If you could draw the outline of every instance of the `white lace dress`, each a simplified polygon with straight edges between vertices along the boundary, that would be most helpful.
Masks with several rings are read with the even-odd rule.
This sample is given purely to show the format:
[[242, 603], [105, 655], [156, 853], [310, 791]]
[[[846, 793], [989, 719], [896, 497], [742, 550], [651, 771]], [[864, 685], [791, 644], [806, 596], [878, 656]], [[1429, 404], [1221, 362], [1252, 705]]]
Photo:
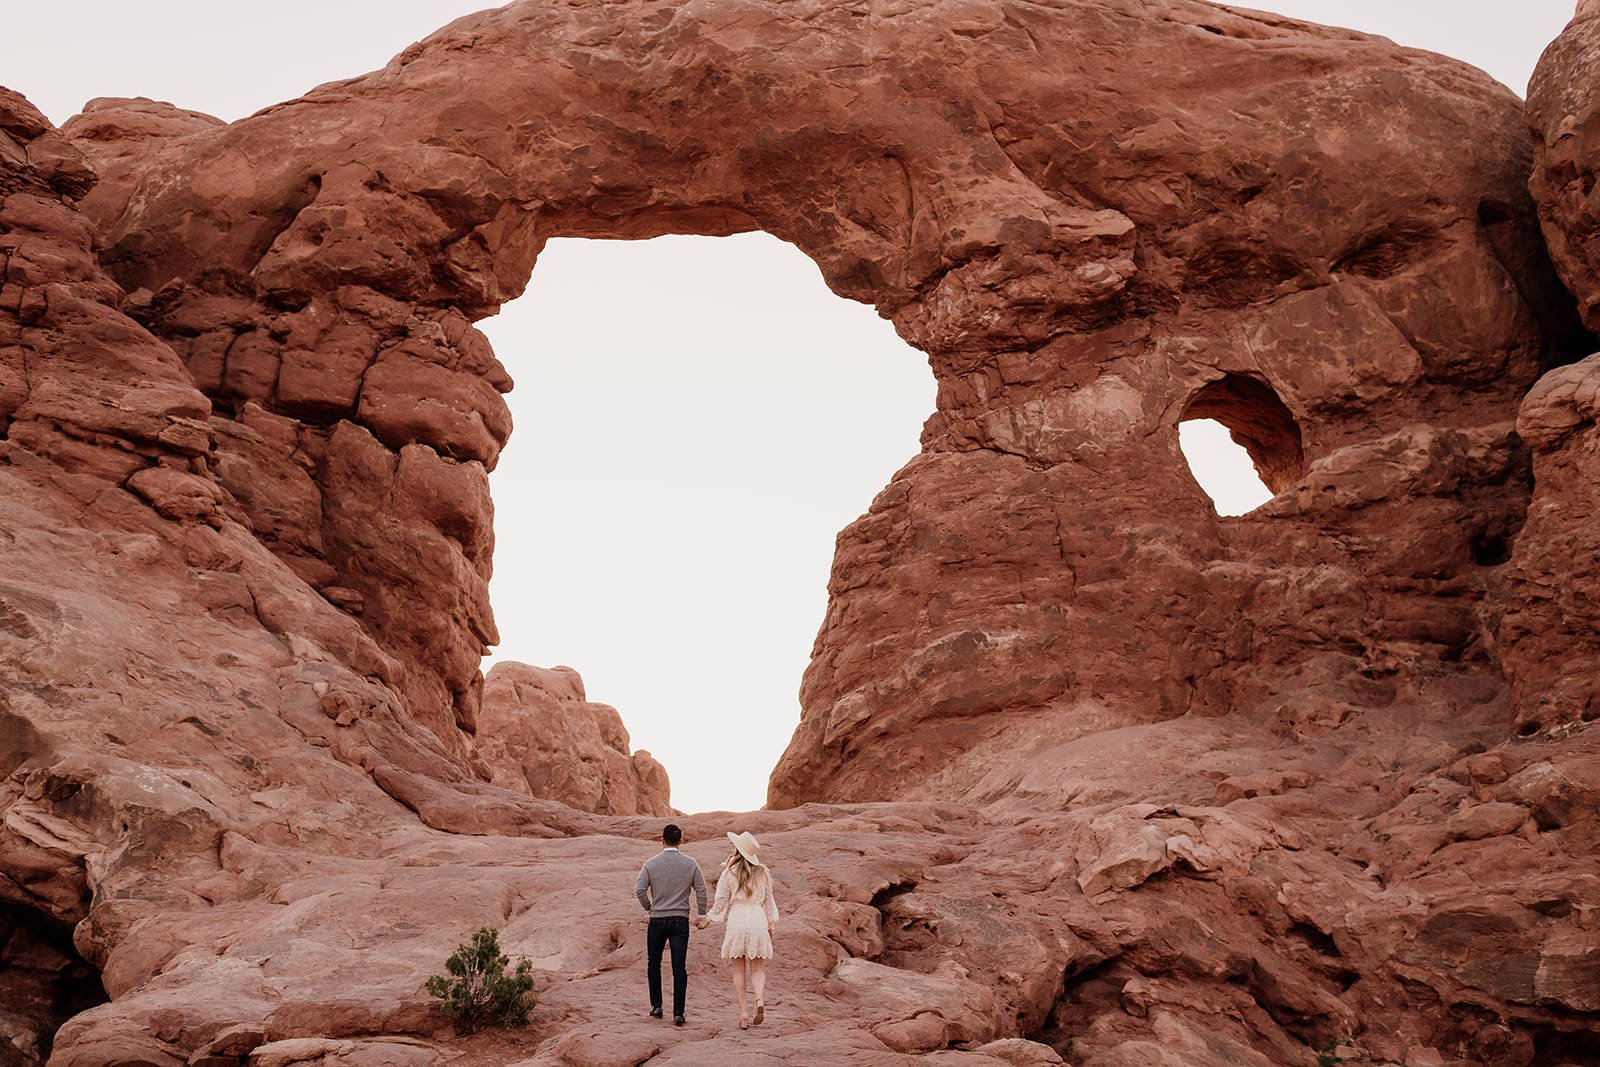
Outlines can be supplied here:
[[762, 868], [758, 872], [752, 895], [738, 895], [737, 878], [725, 869], [718, 878], [714, 902], [707, 916], [713, 921], [725, 921], [727, 925], [721, 952], [723, 958], [773, 958], [770, 924], [779, 918], [773, 894], [771, 873]]

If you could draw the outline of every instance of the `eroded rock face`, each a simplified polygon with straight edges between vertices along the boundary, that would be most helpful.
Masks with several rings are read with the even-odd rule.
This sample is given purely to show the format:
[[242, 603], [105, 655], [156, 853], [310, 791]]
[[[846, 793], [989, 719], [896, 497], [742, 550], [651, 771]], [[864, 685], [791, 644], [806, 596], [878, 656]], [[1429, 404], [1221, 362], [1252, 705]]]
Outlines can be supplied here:
[[[1475, 70], [1374, 39], [1196, 3], [632, 3], [513, 4], [454, 24], [378, 71], [229, 125], [147, 100], [100, 101], [58, 133], [13, 93], [0, 101], [0, 897], [32, 926], [66, 928], [111, 999], [60, 1028], [55, 1067], [142, 1065], [732, 1063], [1301, 1065], [1343, 1040], [1377, 1061], [1527, 1065], [1584, 1062], [1597, 1024], [1600, 734], [1585, 722], [1593, 540], [1577, 518], [1593, 499], [1593, 364], [1547, 258], [1525, 188], [1533, 156], [1519, 103]], [[872, 302], [928, 354], [941, 388], [921, 452], [842, 537], [798, 733], [771, 785], [775, 809], [734, 818], [682, 817], [691, 853], [714, 872], [730, 828], [757, 832], [777, 872], [782, 921], [765, 1028], [734, 1031], [709, 936], [693, 939], [695, 1026], [681, 1033], [639, 1016], [641, 924], [628, 888], [661, 819], [588, 813], [490, 780], [528, 757], [482, 692], [493, 518], [485, 476], [507, 434], [506, 373], [470, 322], [517, 294], [548, 237], [730, 232], [761, 227], [803, 247], [840, 294]], [[486, 923], [535, 961], [544, 1003], [525, 1042], [452, 1039], [422, 992], [456, 942]], [[1189, 416], [1226, 421], [1279, 495], [1250, 517], [1220, 522], [1182, 466], [1175, 426]], [[571, 690], [557, 702], [579, 760], [593, 722], [605, 768], [624, 756]]]
[[[1567, 729], [1600, 718], [1600, 628], [1592, 577], [1600, 560], [1600, 536], [1594, 521], [1600, 490], [1600, 363], [1599, 354], [1549, 373], [1528, 393], [1518, 417], [1518, 431], [1534, 452], [1535, 490], [1526, 525], [1515, 546], [1509, 586], [1496, 602], [1504, 657], [1515, 695], [1520, 730], [1525, 733]], [[1600, 9], [1580, 3], [1577, 18], [1543, 56], [1530, 85], [1528, 111], [1538, 147], [1531, 185], [1554, 260], [1591, 328], [1600, 326], [1600, 255], [1592, 191], [1600, 168], [1600, 100], [1595, 83], [1600, 71]]]
[[546, 669], [513, 662], [501, 662], [487, 674], [479, 723], [479, 755], [490, 767], [493, 785], [545, 799], [558, 801], [584, 811], [613, 815], [668, 815], [670, 786], [666, 770], [645, 751], [631, 752], [628, 733], [616, 708], [587, 701], [581, 676], [569, 667]]
[[1538, 205], [1544, 232], [1553, 259], [1567, 285], [1577, 297], [1588, 327], [1600, 330], [1600, 216], [1591, 196], [1600, 162], [1600, 92], [1591, 75], [1600, 64], [1600, 12], [1594, 3], [1580, 3], [1576, 18], [1542, 56], [1529, 85], [1527, 111], [1535, 136], [1537, 153], [1530, 186]]
[[[644, 2], [605, 14], [583, 6], [489, 12], [408, 51], [379, 76], [349, 81], [225, 128], [177, 112], [158, 123], [148, 102], [102, 102], [66, 128], [106, 175], [85, 205], [105, 230], [105, 260], [126, 288], [151, 294], [140, 319], [178, 350], [218, 412], [218, 472], [278, 554], [350, 613], [404, 666], [407, 708], [465, 758], [477, 723], [479, 653], [495, 636], [486, 600], [492, 517], [483, 478], [510, 428], [499, 394], [510, 380], [469, 321], [519, 293], [543, 241], [554, 235], [627, 236], [766, 228], [810, 253], [836, 292], [872, 302], [930, 357], [940, 390], [920, 454], [841, 540], [829, 610], [802, 693], [804, 720], [772, 783], [772, 803], [970, 794], [1015, 749], [1192, 712], [1260, 711], [1319, 670], [1332, 699], [1373, 655], [1345, 640], [1353, 612], [1399, 630], [1402, 672], [1458, 662], [1475, 641], [1475, 546], [1509, 540], [1526, 500], [1526, 460], [1511, 432], [1521, 395], [1560, 354], [1570, 328], [1525, 192], [1530, 150], [1518, 101], [1478, 72], [1374, 40], [1195, 4], [1075, 3], [1060, 9], [809, 4], [696, 7]], [[1280, 497], [1268, 515], [1220, 525], [1178, 453], [1178, 422], [1218, 414], [1248, 443]], [[1357, 591], [1330, 628], [1263, 630], [1263, 619], [1303, 619], [1311, 579]], [[451, 47], [470, 31], [472, 62]]]
[[1531, 390], [1521, 409], [1517, 431], [1534, 452], [1535, 492], [1499, 593], [1491, 602], [1502, 656], [1512, 688], [1519, 732], [1526, 735], [1543, 730], [1571, 728], [1600, 719], [1600, 604], [1588, 575], [1600, 573], [1600, 535], [1594, 521], [1600, 510], [1600, 360], [1600, 354], [1549, 373]]

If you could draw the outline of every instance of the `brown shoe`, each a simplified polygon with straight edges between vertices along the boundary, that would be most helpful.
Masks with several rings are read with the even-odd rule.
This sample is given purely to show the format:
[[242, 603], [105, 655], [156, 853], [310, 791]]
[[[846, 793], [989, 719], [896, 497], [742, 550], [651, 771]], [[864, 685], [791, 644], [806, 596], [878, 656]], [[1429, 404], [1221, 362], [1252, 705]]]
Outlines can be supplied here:
[[761, 1001], [756, 1001], [755, 1010], [753, 1020], [753, 1025], [758, 1025], [763, 1022], [765, 1013], [764, 1003]]

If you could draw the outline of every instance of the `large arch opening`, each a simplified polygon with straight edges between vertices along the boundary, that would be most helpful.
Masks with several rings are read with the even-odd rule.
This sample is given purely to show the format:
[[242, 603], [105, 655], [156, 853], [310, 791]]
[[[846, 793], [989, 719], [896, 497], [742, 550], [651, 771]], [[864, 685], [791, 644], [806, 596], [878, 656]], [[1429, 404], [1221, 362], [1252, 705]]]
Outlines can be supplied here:
[[905, 343], [873, 308], [832, 294], [812, 259], [765, 232], [725, 237], [666, 236], [645, 240], [555, 239], [543, 249], [526, 294], [480, 325], [517, 383], [508, 399], [516, 428], [492, 477], [497, 545], [491, 595], [502, 641], [489, 660], [572, 666], [582, 675], [588, 698], [619, 708], [634, 747], [648, 750], [671, 774], [673, 806], [682, 810], [755, 810], [765, 803], [767, 780], [800, 718], [797, 690], [824, 612], [835, 537], [918, 451], [921, 425], [934, 409], [934, 381], [925, 355]]
[[1228, 373], [1204, 386], [1192, 397], [1180, 418], [1180, 445], [1192, 472], [1221, 515], [1243, 515], [1294, 484], [1304, 474], [1304, 455], [1301, 431], [1294, 417], [1270, 386], [1254, 378]]

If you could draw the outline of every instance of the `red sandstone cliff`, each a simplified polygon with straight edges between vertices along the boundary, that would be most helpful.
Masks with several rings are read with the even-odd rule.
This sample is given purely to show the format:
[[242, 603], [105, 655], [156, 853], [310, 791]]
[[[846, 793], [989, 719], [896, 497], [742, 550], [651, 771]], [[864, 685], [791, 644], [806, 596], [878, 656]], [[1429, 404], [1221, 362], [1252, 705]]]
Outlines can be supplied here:
[[[380, 1064], [837, 1063], [1316, 1064], [1318, 1048], [1411, 1063], [1592, 1063], [1597, 1018], [1600, 750], [1594, 719], [1596, 364], [1562, 277], [1593, 322], [1590, 107], [1596, 21], [1579, 21], [1547, 55], [1527, 110], [1478, 71], [1378, 40], [1197, 2], [673, 3], [517, 4], [457, 22], [376, 71], [228, 125], [147, 100], [100, 101], [58, 133], [14, 93], [0, 97], [0, 920], [11, 957], [0, 1031], [25, 1056], [66, 1013], [39, 1004], [111, 997], [60, 1027], [52, 1065]], [[773, 858], [785, 913], [769, 1028], [731, 1031], [713, 1007], [714, 940], [696, 939], [697, 1025], [670, 1033], [635, 1015], [641, 942], [628, 884], [659, 820], [592, 814], [490, 782], [507, 738], [477, 667], [495, 633], [486, 594], [493, 540], [486, 474], [511, 428], [500, 396], [511, 380], [470, 322], [518, 293], [547, 238], [762, 229], [804, 248], [840, 295], [870, 301], [931, 358], [940, 393], [919, 454], [840, 539], [827, 612], [803, 689], [804, 719], [771, 785], [775, 810], [740, 817]], [[441, 1033], [420, 987], [464, 932], [486, 922], [535, 961], [545, 1003], [525, 1044], [461, 1044]], [[1279, 495], [1250, 517], [1219, 521], [1178, 457], [1176, 424], [1202, 414], [1230, 425]], [[687, 817], [691, 853], [714, 868], [725, 824]]]

